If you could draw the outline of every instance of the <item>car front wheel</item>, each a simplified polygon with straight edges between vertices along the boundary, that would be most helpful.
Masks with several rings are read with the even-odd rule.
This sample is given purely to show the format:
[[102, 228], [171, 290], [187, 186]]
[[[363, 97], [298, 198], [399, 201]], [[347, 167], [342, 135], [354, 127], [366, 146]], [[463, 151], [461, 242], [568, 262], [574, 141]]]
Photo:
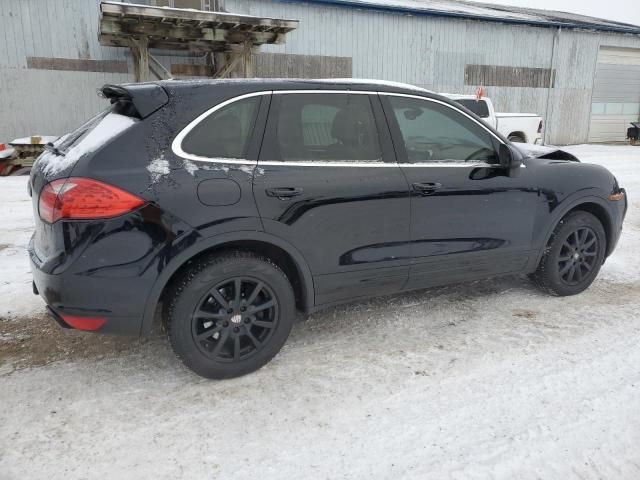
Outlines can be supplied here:
[[277, 266], [266, 259], [248, 252], [230, 252], [225, 254], [207, 257], [194, 263], [186, 272], [174, 288], [168, 313], [168, 326], [170, 342], [177, 356], [192, 370], [203, 377], [218, 379], [236, 377], [255, 371], [270, 361], [282, 347], [290, 333], [295, 317], [295, 297], [287, 277]]
[[574, 295], [580, 293], [590, 286], [596, 277], [604, 259], [606, 244], [606, 233], [600, 221], [593, 215], [587, 212], [575, 211], [563, 218], [556, 227], [535, 273], [531, 276], [535, 283], [544, 291], [551, 294], [562, 296]]

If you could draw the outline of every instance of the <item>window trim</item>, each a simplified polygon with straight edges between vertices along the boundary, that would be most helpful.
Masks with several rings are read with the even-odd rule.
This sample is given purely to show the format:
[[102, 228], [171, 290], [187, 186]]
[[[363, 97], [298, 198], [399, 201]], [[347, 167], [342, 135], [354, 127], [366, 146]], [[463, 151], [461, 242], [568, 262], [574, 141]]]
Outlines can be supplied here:
[[255, 165], [258, 161], [223, 157], [206, 157], [185, 152], [182, 147], [183, 141], [186, 137], [196, 126], [210, 115], [223, 108], [235, 102], [249, 98], [260, 96], [270, 95], [272, 91], [262, 91], [260, 92], [253, 92], [231, 98], [222, 102], [207, 110], [190, 122], [187, 126], [182, 129], [174, 139], [171, 145], [172, 151], [178, 156], [186, 159], [205, 162], [216, 163], [241, 164], [250, 164]]
[[[270, 95], [321, 93], [359, 94], [368, 95], [393, 96], [410, 98], [437, 103], [449, 108], [465, 116], [493, 136], [499, 144], [506, 144], [503, 140], [491, 130], [482, 120], [478, 120], [460, 109], [441, 100], [418, 95], [390, 92], [335, 89], [295, 89], [293, 90], [274, 90], [258, 91], [240, 95], [228, 99], [203, 112], [180, 131], [171, 144], [172, 152], [182, 158], [202, 162], [227, 164], [258, 165], [258, 160], [238, 159], [219, 157], [205, 157], [185, 152], [182, 148], [182, 142], [194, 127], [208, 116], [232, 103], [251, 97]], [[485, 162], [462, 163], [448, 162], [429, 162], [413, 163], [401, 162], [391, 163], [383, 160], [379, 161], [364, 162], [360, 161], [327, 162], [301, 161], [259, 161], [260, 165], [273, 166], [277, 165], [281, 166], [285, 165], [315, 167], [367, 167], [371, 168], [382, 167], [394, 167], [398, 166], [411, 168], [420, 167], [449, 168], [461, 168], [494, 167], [498, 164], [489, 164]]]

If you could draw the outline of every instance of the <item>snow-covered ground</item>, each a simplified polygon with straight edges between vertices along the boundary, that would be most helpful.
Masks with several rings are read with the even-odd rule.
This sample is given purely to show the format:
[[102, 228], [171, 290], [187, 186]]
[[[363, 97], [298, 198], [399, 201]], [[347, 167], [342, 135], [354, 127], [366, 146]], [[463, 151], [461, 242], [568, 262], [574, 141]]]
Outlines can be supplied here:
[[298, 323], [284, 349], [268, 367], [246, 377], [222, 382], [207, 381], [190, 373], [175, 360], [165, 339], [142, 340], [99, 336], [60, 329], [43, 316], [43, 303], [32, 294], [25, 250], [32, 223], [25, 178], [0, 178], [0, 460], [0, 479], [153, 478], [277, 479], [308, 478], [524, 479], [545, 478], [640, 479], [640, 214], [640, 146], [579, 146], [568, 148], [584, 160], [600, 163], [612, 170], [627, 189], [631, 203], [622, 240], [591, 289], [576, 297], [556, 298], [543, 295], [524, 279], [509, 277], [376, 299], [326, 310]]

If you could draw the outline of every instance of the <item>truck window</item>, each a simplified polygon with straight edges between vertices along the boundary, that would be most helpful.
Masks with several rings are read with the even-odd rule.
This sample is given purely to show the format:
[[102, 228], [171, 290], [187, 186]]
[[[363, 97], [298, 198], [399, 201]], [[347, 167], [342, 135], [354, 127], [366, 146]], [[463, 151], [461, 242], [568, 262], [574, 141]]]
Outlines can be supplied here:
[[481, 118], [487, 118], [490, 116], [488, 106], [486, 100], [464, 99], [454, 100]]

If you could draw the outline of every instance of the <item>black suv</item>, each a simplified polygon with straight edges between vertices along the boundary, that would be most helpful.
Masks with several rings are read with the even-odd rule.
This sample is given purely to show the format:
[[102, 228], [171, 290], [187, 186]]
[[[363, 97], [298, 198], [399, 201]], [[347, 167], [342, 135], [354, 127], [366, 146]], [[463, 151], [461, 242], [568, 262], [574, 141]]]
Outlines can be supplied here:
[[264, 365], [279, 351], [290, 333], [297, 309], [308, 313], [339, 302], [503, 274], [528, 274], [545, 292], [570, 296], [588, 288], [619, 238], [628, 200], [612, 174], [598, 165], [582, 164], [569, 153], [550, 148], [514, 145], [462, 106], [428, 91], [402, 84], [346, 80], [175, 81], [102, 87], [100, 94], [110, 100], [110, 107], [76, 131], [50, 144], [33, 169], [29, 183], [37, 227], [29, 248], [35, 288], [45, 299], [50, 313], [65, 327], [144, 336], [162, 321], [177, 355], [198, 374], [216, 379], [246, 374]]

